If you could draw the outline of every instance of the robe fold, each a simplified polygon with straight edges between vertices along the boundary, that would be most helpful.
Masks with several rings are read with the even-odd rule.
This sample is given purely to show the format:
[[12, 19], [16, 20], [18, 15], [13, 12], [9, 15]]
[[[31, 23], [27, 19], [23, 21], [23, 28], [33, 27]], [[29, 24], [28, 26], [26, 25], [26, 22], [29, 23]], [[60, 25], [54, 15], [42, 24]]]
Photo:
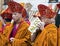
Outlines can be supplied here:
[[0, 34], [2, 31], [2, 23], [0, 19]]
[[17, 30], [17, 34], [16, 32], [14, 39], [15, 38], [13, 42], [12, 41], [12, 46], [29, 46], [29, 41], [30, 43], [31, 34], [29, 30], [28, 32], [28, 29], [29, 25], [25, 22], [24, 22], [21, 24], [20, 25]]
[[33, 46], [57, 46], [57, 28], [54, 24], [50, 24], [46, 26], [41, 33], [41, 34], [38, 35], [35, 41]]
[[60, 26], [58, 29], [58, 38], [57, 36], [58, 39], [57, 45], [58, 44], [57, 46], [60, 46]]
[[13, 25], [14, 24], [9, 24], [5, 26], [4, 27], [2, 33], [0, 33], [0, 42], [1, 40], [0, 45], [3, 46], [7, 46], [7, 45], [9, 41], [9, 36], [11, 32]]

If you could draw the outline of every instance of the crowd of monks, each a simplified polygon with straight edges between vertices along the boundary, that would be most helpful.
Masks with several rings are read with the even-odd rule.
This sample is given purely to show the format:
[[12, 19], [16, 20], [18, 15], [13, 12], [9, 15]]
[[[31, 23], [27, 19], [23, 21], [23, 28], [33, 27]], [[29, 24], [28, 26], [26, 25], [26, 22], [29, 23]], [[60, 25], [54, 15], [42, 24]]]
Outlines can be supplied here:
[[30, 25], [31, 21], [30, 23], [28, 16], [27, 18], [28, 14], [28, 13], [24, 7], [18, 3], [13, 1], [9, 1], [11, 2], [8, 2], [8, 8], [1, 13], [0, 16], [0, 46], [60, 46], [60, 15], [58, 13], [60, 9], [60, 3], [56, 4], [55, 10], [54, 11], [47, 6], [43, 5], [44, 4], [39, 4], [37, 8], [38, 8], [38, 11], [39, 15], [37, 14], [38, 15], [33, 15], [33, 17], [38, 17], [41, 21], [42, 22], [44, 23], [44, 28], [40, 28], [43, 26], [39, 24], [38, 25], [37, 27], [39, 28], [32, 34], [34, 35], [30, 35], [33, 33], [28, 30], [28, 29]]

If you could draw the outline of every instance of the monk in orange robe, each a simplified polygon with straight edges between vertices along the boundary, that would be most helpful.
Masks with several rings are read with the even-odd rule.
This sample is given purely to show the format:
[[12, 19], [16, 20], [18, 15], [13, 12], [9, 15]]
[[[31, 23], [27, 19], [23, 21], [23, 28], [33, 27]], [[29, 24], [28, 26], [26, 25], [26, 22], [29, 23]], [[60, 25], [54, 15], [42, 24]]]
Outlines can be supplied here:
[[[53, 25], [52, 22], [51, 18], [53, 18], [55, 14], [54, 13], [54, 12], [50, 10], [52, 9], [50, 9], [46, 6], [41, 4], [37, 6], [39, 7], [38, 8], [41, 15], [40, 20], [41, 18], [41, 21], [45, 22], [45, 27], [42, 31], [42, 32], [38, 34], [33, 45], [34, 46], [57, 46], [57, 28], [54, 23]], [[47, 11], [47, 12], [46, 13], [46, 11]]]
[[[2, 41], [0, 44], [1, 46], [30, 46], [30, 40], [31, 32], [28, 30], [29, 24], [26, 23], [23, 18], [27, 17], [26, 16], [25, 10], [24, 9], [20, 4], [13, 1], [9, 2], [8, 3], [8, 8], [11, 10], [12, 14], [12, 22], [8, 24], [5, 26], [4, 25], [3, 33], [1, 35], [1, 40], [0, 41]], [[24, 12], [23, 13], [23, 11], [24, 11]], [[3, 45], [1, 45], [1, 44], [2, 44]]]

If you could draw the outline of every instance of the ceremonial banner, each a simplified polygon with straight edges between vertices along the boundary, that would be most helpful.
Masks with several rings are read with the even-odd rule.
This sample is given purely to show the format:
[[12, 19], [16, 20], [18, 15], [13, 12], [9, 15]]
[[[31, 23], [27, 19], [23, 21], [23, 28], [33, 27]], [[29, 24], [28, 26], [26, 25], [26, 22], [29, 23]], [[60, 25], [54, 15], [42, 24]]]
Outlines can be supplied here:
[[41, 22], [39, 18], [37, 16], [34, 21], [33, 19], [33, 21], [28, 29], [30, 32], [34, 33], [36, 30], [37, 29], [39, 28], [37, 27], [40, 22]]

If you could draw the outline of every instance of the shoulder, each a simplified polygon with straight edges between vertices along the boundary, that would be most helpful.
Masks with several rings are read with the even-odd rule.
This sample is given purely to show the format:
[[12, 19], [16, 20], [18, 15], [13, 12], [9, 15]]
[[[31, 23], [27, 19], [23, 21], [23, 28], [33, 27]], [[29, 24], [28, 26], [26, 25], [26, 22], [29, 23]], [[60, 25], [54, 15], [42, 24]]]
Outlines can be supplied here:
[[47, 28], [57, 28], [55, 24], [50, 24], [45, 27]]
[[22, 24], [22, 26], [27, 27], [29, 27], [29, 24], [25, 21], [23, 21]]
[[50, 24], [48, 25], [47, 25], [44, 29], [48, 31], [53, 31], [51, 32], [56, 31], [57, 31], [57, 26], [56, 28], [55, 24]]

